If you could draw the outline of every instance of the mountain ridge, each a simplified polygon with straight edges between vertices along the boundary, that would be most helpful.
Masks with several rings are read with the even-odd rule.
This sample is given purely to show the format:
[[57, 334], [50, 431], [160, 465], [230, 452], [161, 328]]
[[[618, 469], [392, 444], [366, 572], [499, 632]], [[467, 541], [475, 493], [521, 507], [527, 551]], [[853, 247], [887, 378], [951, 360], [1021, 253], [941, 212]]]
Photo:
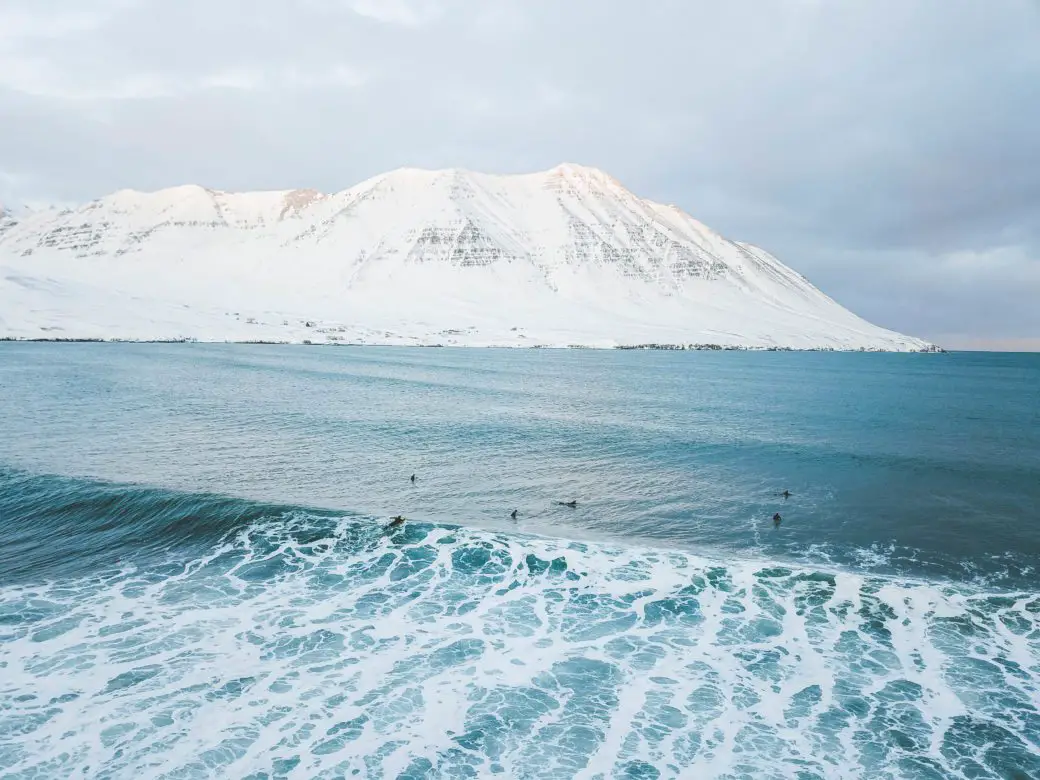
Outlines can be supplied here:
[[[160, 334], [203, 340], [314, 340], [319, 321], [347, 340], [369, 343], [425, 343], [622, 346], [638, 343], [711, 344], [757, 348], [923, 350], [933, 345], [866, 323], [760, 247], [729, 240], [675, 206], [639, 198], [603, 170], [566, 162], [544, 172], [498, 175], [460, 169], [398, 168], [331, 194], [304, 188], [235, 193], [188, 184], [147, 192], [123, 189], [73, 209], [30, 212], [0, 231], [0, 302], [11, 315], [0, 314], [0, 336], [22, 338], [48, 332], [113, 338]], [[134, 301], [148, 300], [161, 317], [143, 315]]]

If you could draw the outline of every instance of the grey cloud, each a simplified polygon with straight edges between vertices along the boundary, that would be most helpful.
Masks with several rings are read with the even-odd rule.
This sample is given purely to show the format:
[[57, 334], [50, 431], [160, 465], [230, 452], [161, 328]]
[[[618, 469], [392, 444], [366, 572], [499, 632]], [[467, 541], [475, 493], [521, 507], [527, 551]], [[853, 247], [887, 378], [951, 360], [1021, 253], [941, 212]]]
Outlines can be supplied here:
[[1005, 247], [982, 252], [929, 253], [918, 249], [837, 251], [816, 248], [802, 254], [807, 275], [841, 302], [864, 317], [888, 328], [912, 330], [947, 346], [962, 347], [984, 340], [991, 342], [1016, 338], [1035, 337], [1040, 344], [1040, 307], [1035, 304], [1040, 287], [1040, 265], [1036, 251], [1020, 247]]
[[[335, 191], [388, 168], [411, 165], [511, 172], [546, 168], [565, 159], [603, 167], [640, 195], [676, 204], [728, 235], [765, 246], [848, 306], [884, 325], [930, 337], [1035, 337], [1040, 326], [1028, 305], [1040, 292], [1040, 173], [1040, 6], [1032, 0], [850, 0], [841, 4], [803, 0], [740, 0], [724, 3], [665, 0], [638, 6], [616, 0], [391, 0], [306, 0], [299, 3], [116, 0], [87, 3], [8, 0], [0, 21], [0, 197], [87, 199], [124, 186], [150, 189], [192, 180], [226, 190], [310, 186]], [[967, 269], [950, 265], [966, 252], [977, 260]]]

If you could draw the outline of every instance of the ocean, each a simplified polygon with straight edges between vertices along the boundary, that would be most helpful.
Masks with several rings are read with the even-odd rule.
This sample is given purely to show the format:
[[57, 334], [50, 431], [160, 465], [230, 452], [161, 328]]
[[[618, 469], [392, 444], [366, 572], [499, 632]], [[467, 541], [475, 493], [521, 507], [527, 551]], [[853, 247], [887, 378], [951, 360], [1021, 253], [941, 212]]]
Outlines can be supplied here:
[[0, 777], [7, 778], [891, 778], [1040, 778], [1040, 355], [511, 350], [244, 345], [4, 343], [0, 345]]

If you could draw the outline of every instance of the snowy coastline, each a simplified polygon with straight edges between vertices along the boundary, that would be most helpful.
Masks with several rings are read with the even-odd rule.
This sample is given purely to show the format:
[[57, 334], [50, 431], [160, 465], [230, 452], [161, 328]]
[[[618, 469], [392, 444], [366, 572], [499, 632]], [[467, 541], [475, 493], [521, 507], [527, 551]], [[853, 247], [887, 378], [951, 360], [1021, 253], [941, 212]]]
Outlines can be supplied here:
[[848, 311], [765, 251], [724, 237], [675, 208], [640, 199], [597, 169], [564, 165], [542, 173], [499, 177], [462, 171], [396, 170], [330, 196], [307, 190], [235, 194], [186, 185], [152, 193], [121, 191], [78, 208], [9, 215], [0, 225], [0, 339], [318, 343], [431, 346], [617, 348], [638, 346], [858, 351], [933, 351], [933, 344], [875, 326]]

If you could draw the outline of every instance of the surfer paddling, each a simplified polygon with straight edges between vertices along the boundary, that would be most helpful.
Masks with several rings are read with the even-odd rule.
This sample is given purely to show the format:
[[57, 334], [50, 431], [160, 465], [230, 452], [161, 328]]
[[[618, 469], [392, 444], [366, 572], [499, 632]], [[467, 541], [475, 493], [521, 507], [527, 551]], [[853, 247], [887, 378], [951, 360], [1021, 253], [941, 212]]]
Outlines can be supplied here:
[[571, 508], [577, 508], [577, 503], [576, 499], [571, 501], [557, 501], [555, 505], [563, 506]]

